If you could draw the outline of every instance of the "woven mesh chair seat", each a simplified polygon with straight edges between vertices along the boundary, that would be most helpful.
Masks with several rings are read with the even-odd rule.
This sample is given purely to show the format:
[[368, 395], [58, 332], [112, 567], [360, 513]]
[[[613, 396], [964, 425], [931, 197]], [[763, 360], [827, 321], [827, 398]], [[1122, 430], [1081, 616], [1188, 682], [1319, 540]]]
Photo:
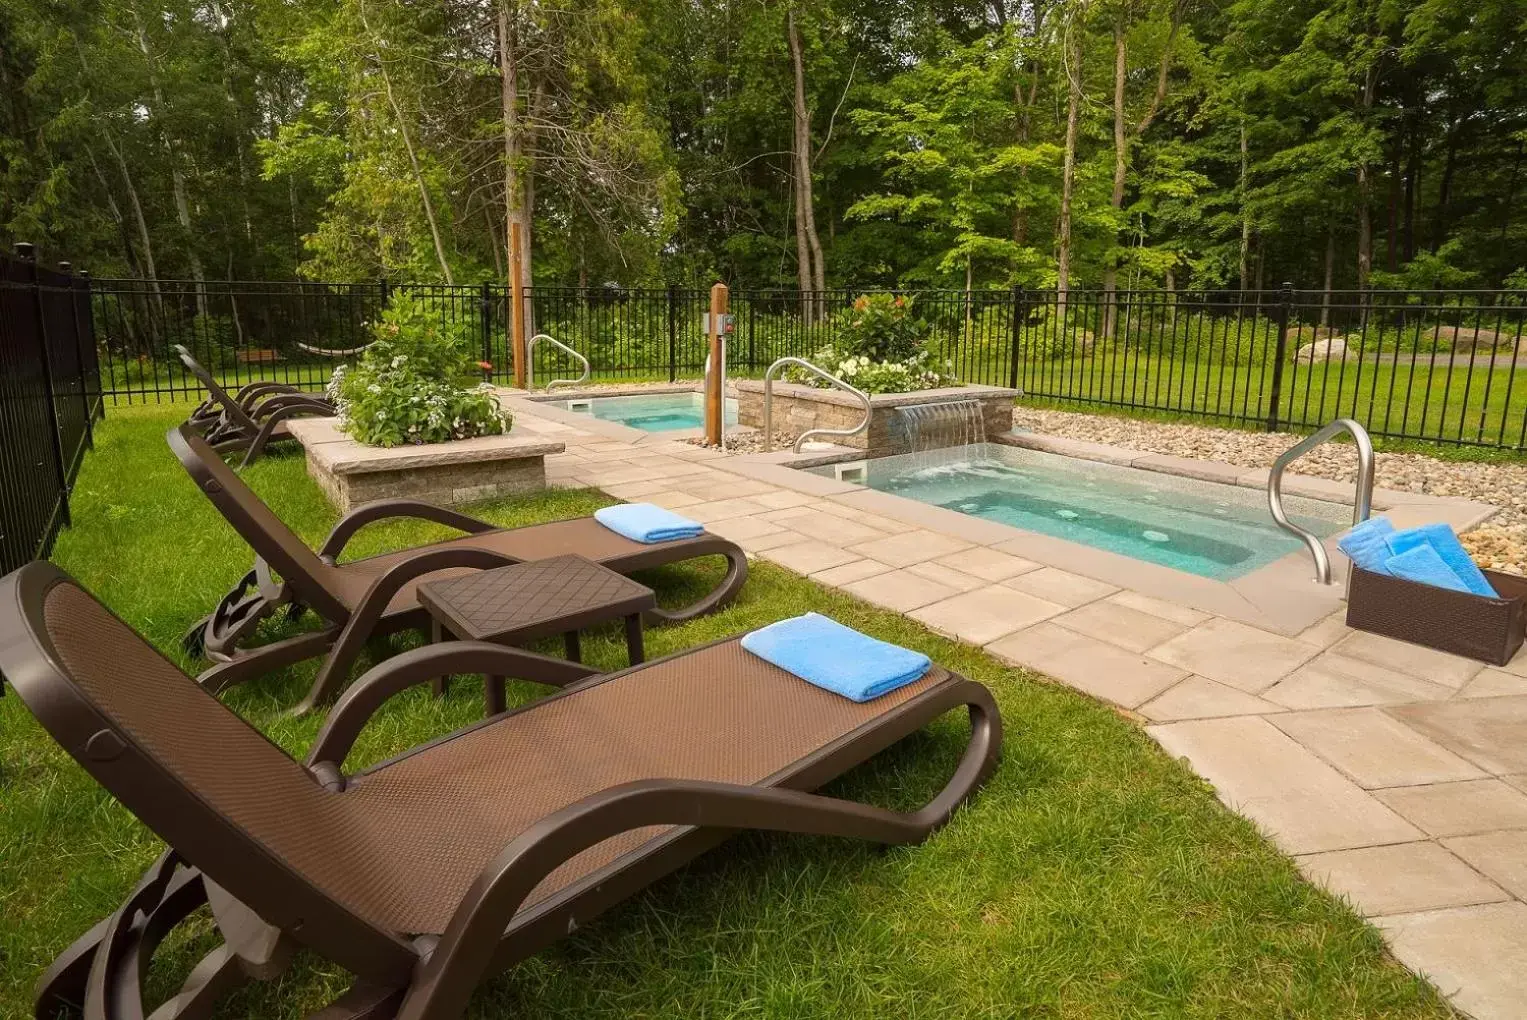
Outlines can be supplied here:
[[[61, 582], [46, 595], [46, 628], [74, 684], [130, 740], [220, 815], [315, 886], [374, 925], [403, 934], [440, 933], [478, 873], [518, 834], [550, 813], [614, 784], [648, 778], [703, 779], [758, 784], [949, 677], [937, 666], [919, 681], [867, 704], [857, 704], [803, 682], [728, 642], [605, 680], [450, 736], [352, 780], [343, 792], [328, 792], [307, 770], [202, 689], [77, 586]], [[625, 833], [590, 848], [549, 875], [526, 901], [527, 908], [602, 868], [643, 850], [668, 831], [657, 827]], [[193, 861], [216, 880], [218, 861]]]

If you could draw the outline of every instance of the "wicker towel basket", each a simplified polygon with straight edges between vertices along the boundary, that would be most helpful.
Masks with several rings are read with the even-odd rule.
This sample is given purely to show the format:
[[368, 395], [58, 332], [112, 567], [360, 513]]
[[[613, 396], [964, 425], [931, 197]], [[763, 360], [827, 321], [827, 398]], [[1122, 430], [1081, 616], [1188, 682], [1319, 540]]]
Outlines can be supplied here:
[[1348, 626], [1498, 665], [1505, 665], [1522, 646], [1527, 629], [1527, 578], [1487, 570], [1483, 571], [1501, 597], [1492, 598], [1449, 590], [1367, 571], [1353, 565], [1346, 621]]

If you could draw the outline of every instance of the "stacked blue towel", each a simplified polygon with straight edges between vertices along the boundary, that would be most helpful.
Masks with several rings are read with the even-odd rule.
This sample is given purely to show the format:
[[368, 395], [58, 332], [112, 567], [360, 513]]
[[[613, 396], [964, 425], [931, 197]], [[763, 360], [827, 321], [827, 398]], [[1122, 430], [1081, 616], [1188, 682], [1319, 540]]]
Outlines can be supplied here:
[[594, 518], [604, 526], [634, 541], [651, 544], [696, 537], [704, 532], [704, 525], [647, 502], [618, 505], [595, 510]]
[[1488, 597], [1498, 597], [1496, 592], [1465, 550], [1450, 526], [1438, 522], [1397, 532], [1387, 519], [1375, 518], [1361, 523], [1338, 541], [1338, 547], [1349, 556], [1356, 565], [1367, 571]]
[[775, 623], [743, 636], [742, 648], [810, 683], [856, 702], [866, 702], [895, 690], [924, 676], [932, 663], [926, 655], [872, 638], [815, 612]]

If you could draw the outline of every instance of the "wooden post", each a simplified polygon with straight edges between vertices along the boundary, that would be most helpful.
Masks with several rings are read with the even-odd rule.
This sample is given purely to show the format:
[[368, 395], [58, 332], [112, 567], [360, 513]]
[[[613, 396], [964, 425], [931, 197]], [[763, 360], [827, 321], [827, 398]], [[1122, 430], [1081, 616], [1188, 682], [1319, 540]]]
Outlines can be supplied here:
[[510, 224], [510, 289], [511, 341], [514, 384], [516, 388], [524, 389], [526, 384], [524, 303], [524, 296], [522, 283], [523, 261], [521, 227], [518, 221]]
[[709, 324], [709, 370], [706, 381], [705, 419], [706, 443], [718, 447], [722, 444], [724, 400], [722, 378], [724, 331], [724, 321], [728, 307], [728, 289], [725, 284], [717, 283], [711, 289]]

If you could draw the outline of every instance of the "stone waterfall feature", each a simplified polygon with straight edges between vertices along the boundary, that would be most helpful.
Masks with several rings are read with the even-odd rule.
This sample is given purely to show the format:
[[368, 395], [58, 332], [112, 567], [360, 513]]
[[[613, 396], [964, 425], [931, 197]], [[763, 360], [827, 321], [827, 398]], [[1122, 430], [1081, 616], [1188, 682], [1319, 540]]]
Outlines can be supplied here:
[[986, 442], [986, 431], [982, 405], [979, 401], [967, 399], [905, 405], [895, 409], [898, 426], [905, 436], [908, 453], [917, 454], [944, 448], [974, 445]]

